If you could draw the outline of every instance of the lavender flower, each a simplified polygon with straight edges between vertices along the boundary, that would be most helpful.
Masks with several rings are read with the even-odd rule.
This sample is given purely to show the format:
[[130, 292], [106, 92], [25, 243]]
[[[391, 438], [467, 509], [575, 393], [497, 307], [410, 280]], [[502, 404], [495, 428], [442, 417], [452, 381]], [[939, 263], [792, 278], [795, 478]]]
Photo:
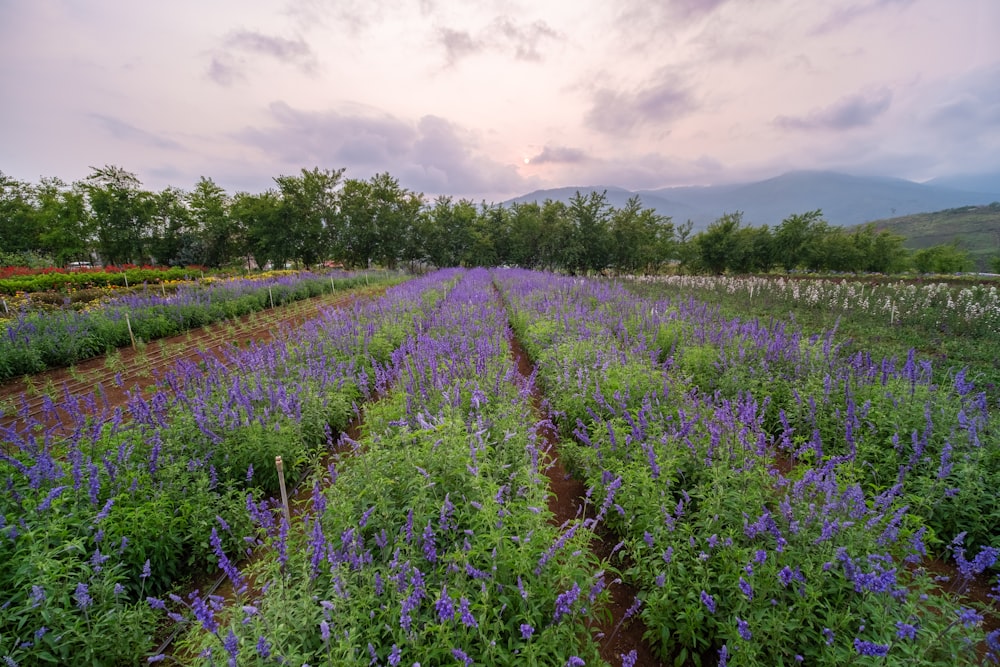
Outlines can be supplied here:
[[746, 597], [749, 600], [753, 600], [754, 593], [751, 585], [741, 576], [739, 580], [739, 587], [741, 591]]
[[638, 659], [637, 652], [634, 648], [629, 653], [620, 655], [622, 662], [622, 667], [634, 667]]
[[92, 604], [93, 600], [89, 593], [89, 589], [87, 584], [80, 582], [77, 586], [74, 593], [74, 598], [78, 607], [82, 610], [84, 610]]
[[532, 636], [534, 632], [534, 628], [529, 624], [520, 624], [520, 630], [522, 639], [528, 640]]
[[479, 628], [478, 623], [470, 610], [470, 604], [468, 599], [463, 596], [460, 600], [460, 605], [459, 610], [462, 623], [467, 627], [474, 627]]
[[900, 639], [916, 639], [917, 628], [914, 625], [902, 622], [897, 620], [896, 625], [897, 629], [896, 636]]
[[736, 618], [737, 624], [737, 628], [739, 636], [743, 639], [748, 641], [752, 638], [752, 634], [746, 621], [738, 617]]
[[571, 656], [565, 664], [565, 667], [584, 667], [585, 661], [581, 658], [577, 656]]
[[865, 656], [882, 657], [888, 654], [890, 646], [887, 644], [879, 644], [861, 640], [858, 638], [854, 638], [854, 646], [858, 655]]
[[239, 651], [239, 639], [231, 628], [223, 641], [224, 647], [229, 656], [228, 667], [237, 667], [239, 662], [237, 662]]
[[440, 622], [450, 621], [454, 619], [455, 613], [453, 601], [449, 594], [447, 593], [446, 586], [443, 586], [440, 597], [435, 604], [435, 608]]
[[707, 591], [701, 590], [700, 597], [702, 602], [710, 613], [714, 614], [716, 611], [716, 603], [713, 597], [706, 592]]
[[462, 650], [457, 648], [453, 648], [451, 652], [454, 657], [461, 662], [467, 667], [473, 665], [473, 660]]
[[558, 622], [564, 616], [571, 613], [572, 606], [576, 601], [580, 592], [579, 584], [574, 583], [572, 587], [558, 596], [556, 600], [553, 622]]

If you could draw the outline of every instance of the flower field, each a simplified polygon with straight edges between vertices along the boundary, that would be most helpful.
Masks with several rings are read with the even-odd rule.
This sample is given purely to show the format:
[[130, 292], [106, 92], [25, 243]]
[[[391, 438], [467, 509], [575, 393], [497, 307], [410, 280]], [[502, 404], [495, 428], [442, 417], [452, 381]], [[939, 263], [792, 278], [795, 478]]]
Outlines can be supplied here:
[[[204, 665], [635, 665], [635, 653], [601, 653], [610, 581], [622, 577], [639, 590], [636, 610], [648, 644], [665, 664], [715, 665], [974, 664], [997, 659], [996, 601], [965, 595], [972, 584], [997, 585], [1000, 444], [986, 396], [965, 371], [942, 375], [917, 353], [881, 359], [841, 344], [835, 332], [806, 336], [790, 321], [727, 318], [706, 302], [591, 280], [524, 271], [444, 270], [391, 287], [381, 298], [325, 312], [285, 340], [230, 350], [221, 358], [179, 364], [150, 391], [134, 393], [124, 407], [107, 406], [96, 396], [51, 406], [66, 417], [59, 432], [31, 423], [6, 428], [0, 470], [6, 489], [0, 515], [0, 654], [8, 664], [136, 664], [144, 661]], [[547, 468], [556, 457], [588, 486], [584, 512], [560, 524], [552, 516]], [[513, 333], [536, 365], [532, 375], [519, 374], [508, 341]], [[195, 573], [227, 574], [232, 592], [209, 592]], [[605, 561], [590, 548], [598, 535], [621, 541]], [[287, 515], [278, 499], [282, 481], [300, 489]], [[540, 434], [552, 420], [562, 435], [554, 452]], [[538, 388], [546, 399], [539, 415], [531, 399]], [[360, 414], [360, 431], [344, 434]]]
[[367, 274], [338, 271], [326, 274], [297, 271], [280, 271], [249, 278], [236, 277], [226, 279], [211, 277], [196, 281], [162, 282], [157, 286], [143, 285], [139, 288], [125, 289], [112, 285], [101, 290], [87, 289], [85, 307], [82, 311], [72, 307], [81, 292], [57, 293], [55, 301], [70, 308], [39, 308], [39, 294], [30, 294], [14, 305], [16, 309], [0, 316], [5, 331], [0, 340], [0, 381], [74, 363], [130, 344], [133, 338], [140, 342], [149, 342], [222, 320], [370, 282]]

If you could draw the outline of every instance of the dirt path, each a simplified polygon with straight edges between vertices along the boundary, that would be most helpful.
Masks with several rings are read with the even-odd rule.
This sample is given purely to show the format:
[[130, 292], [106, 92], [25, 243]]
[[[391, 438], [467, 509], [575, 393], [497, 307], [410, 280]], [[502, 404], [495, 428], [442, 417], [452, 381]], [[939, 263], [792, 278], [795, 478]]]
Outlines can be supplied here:
[[[613, 666], [622, 664], [623, 656], [634, 650], [636, 654], [635, 664], [644, 667], [665, 667], [665, 663], [655, 656], [650, 645], [642, 638], [647, 628], [633, 608], [639, 590], [614, 577], [607, 586], [612, 598], [609, 606], [610, 618], [600, 625], [600, 652], [603, 659]], [[558, 454], [558, 432], [549, 421], [540, 431], [549, 460], [546, 470], [552, 494], [549, 499], [549, 508], [553, 513], [553, 524], [560, 525], [585, 513], [593, 519], [593, 504], [586, 504], [586, 486], [582, 481], [571, 476], [560, 461]], [[602, 523], [596, 526], [597, 538], [591, 542], [591, 548], [602, 561], [611, 562], [618, 539]], [[534, 378], [534, 366], [518, 340], [511, 333], [509, 340], [512, 355], [519, 373], [526, 378]], [[532, 399], [536, 413], [542, 417], [547, 414], [544, 398], [532, 379], [531, 387]]]

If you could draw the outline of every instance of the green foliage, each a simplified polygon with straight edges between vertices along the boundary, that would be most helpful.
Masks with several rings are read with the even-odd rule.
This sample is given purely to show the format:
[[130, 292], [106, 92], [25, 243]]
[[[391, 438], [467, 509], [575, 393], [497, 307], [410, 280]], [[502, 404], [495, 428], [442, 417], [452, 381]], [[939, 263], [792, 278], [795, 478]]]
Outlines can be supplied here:
[[934, 246], [917, 251], [913, 257], [914, 268], [921, 273], [933, 273], [944, 274], [972, 270], [973, 263], [967, 250], [961, 249], [956, 242], [951, 244]]

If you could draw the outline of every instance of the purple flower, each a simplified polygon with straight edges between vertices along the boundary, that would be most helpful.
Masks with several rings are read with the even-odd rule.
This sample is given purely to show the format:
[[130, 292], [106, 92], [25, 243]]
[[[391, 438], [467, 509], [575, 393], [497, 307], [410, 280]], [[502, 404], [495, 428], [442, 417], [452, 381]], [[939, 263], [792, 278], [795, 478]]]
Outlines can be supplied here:
[[729, 652], [728, 647], [725, 643], [719, 651], [719, 667], [726, 667], [728, 663]]
[[739, 587], [741, 591], [746, 597], [749, 601], [753, 599], [753, 589], [751, 585], [741, 576], [739, 580]]
[[66, 484], [61, 486], [58, 486], [52, 489], [37, 507], [37, 511], [41, 512], [49, 509], [53, 501], [62, 494], [62, 492], [67, 488]]
[[971, 608], [965, 607], [961, 607], [956, 613], [958, 614], [960, 622], [967, 628], [971, 628], [977, 625], [983, 621], [983, 616]]
[[470, 604], [468, 599], [463, 596], [460, 600], [460, 604], [459, 609], [461, 620], [466, 627], [474, 627], [478, 628], [478, 623], [470, 610]]
[[577, 656], [571, 656], [567, 662], [566, 661], [565, 667], [584, 667], [585, 663], [583, 659]]
[[422, 534], [422, 546], [423, 552], [428, 561], [432, 563], [436, 562], [437, 556], [434, 531], [430, 521], [429, 520]]
[[81, 582], [77, 586], [74, 593], [74, 598], [78, 607], [83, 610], [92, 604], [93, 600], [89, 594], [89, 589], [87, 585]]
[[913, 625], [900, 621], [896, 622], [897, 631], [896, 636], [900, 639], [915, 639], [916, 637], [917, 628]]
[[144, 564], [140, 578], [144, 580], [151, 576], [151, 564], [149, 559], [147, 559]]
[[560, 594], [556, 600], [553, 622], [558, 622], [564, 616], [571, 613], [572, 606], [576, 601], [579, 595], [580, 591], [579, 585], [574, 582], [573, 586], [568, 590]]
[[872, 642], [865, 641], [855, 638], [854, 641], [854, 646], [858, 655], [880, 657], [886, 656], [890, 648], [888, 644], [879, 644]]
[[749, 641], [752, 638], [752, 634], [746, 621], [737, 617], [737, 625], [738, 633], [742, 639]]
[[522, 638], [526, 640], [532, 636], [534, 632], [534, 628], [529, 624], [520, 624], [520, 630]]
[[700, 597], [702, 602], [710, 613], [714, 614], [716, 611], [716, 603], [713, 597], [703, 590], [701, 590]]
[[451, 652], [454, 657], [458, 660], [462, 662], [466, 667], [471, 666], [473, 663], [472, 659], [463, 651], [457, 648], [453, 648]]
[[824, 628], [822, 632], [825, 637], [825, 642], [827, 646], [832, 645], [835, 637], [833, 631], [828, 628]]
[[401, 657], [401, 651], [399, 647], [395, 644], [393, 644], [390, 653], [388, 657], [388, 663], [391, 667], [395, 667], [399, 665]]
[[638, 659], [637, 652], [634, 648], [629, 653], [619, 655], [622, 659], [622, 667], [634, 667]]
[[435, 609], [437, 613], [439, 621], [442, 622], [453, 620], [455, 615], [453, 600], [447, 592], [446, 586], [443, 586], [440, 597], [435, 604]]
[[321, 638], [323, 641], [325, 643], [329, 642], [330, 636], [330, 627], [328, 622], [324, 618], [319, 624]]
[[235, 634], [231, 628], [223, 641], [223, 645], [229, 656], [229, 667], [237, 667], [238, 663], [237, 660], [239, 652], [239, 639]]

